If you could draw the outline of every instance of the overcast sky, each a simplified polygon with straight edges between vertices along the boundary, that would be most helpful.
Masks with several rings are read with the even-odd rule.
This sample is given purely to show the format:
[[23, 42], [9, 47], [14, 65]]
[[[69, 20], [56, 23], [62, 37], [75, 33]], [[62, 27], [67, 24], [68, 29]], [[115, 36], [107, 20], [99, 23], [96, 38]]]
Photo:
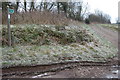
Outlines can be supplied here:
[[109, 14], [111, 17], [111, 21], [112, 23], [116, 22], [116, 18], [118, 17], [118, 3], [120, 0], [84, 0], [82, 1], [88, 2], [88, 3], [90, 7], [90, 12], [94, 12], [95, 9], [98, 9], [104, 12], [105, 13]]
[[[115, 23], [118, 16], [118, 3], [120, 0], [82, 0], [84, 3], [87, 3], [88, 1], [89, 7], [90, 7], [89, 9], [90, 9], [90, 11], [91, 13], [94, 13], [94, 10], [98, 9], [98, 10], [103, 11], [104, 13], [109, 14], [111, 16], [111, 21], [112, 23]], [[73, 1], [76, 1], [79, 2], [79, 0], [73, 0]], [[48, 0], [48, 1], [54, 1], [54, 0]], [[38, 1], [38, 2], [42, 0], [35, 0]], [[31, 0], [27, 0], [27, 1], [31, 1]], [[64, 0], [60, 0], [60, 1], [64, 1]], [[22, 2], [23, 0], [21, 0]], [[47, 1], [47, 0], [46, 0]], [[80, 0], [81, 1], [81, 0]]]
[[[100, 11], [103, 11], [104, 13], [109, 14], [111, 16], [111, 21], [112, 23], [115, 23], [117, 18], [118, 18], [118, 3], [120, 0], [82, 0], [84, 3], [87, 3], [88, 2], [90, 8], [89, 8], [91, 13], [94, 13], [94, 11], [96, 9], [100, 10]], [[79, 2], [79, 0], [72, 0], [73, 1]], [[64, 1], [64, 0], [60, 0], [60, 1]], [[39, 2], [40, 0], [38, 0]], [[52, 0], [50, 0], [51, 2]], [[49, 0], [48, 1], [49, 1]], [[54, 1], [54, 0], [53, 1]], [[80, 0], [81, 1], [81, 0]]]

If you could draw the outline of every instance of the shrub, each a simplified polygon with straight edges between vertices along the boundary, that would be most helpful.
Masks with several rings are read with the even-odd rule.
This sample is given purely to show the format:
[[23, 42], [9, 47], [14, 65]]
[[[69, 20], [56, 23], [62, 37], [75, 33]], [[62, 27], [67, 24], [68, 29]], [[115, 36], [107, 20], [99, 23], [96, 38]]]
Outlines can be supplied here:
[[[50, 27], [42, 27], [34, 28], [34, 26], [32, 27], [27, 27], [23, 28], [19, 27], [15, 27], [11, 29], [14, 36], [15, 44], [22, 44], [26, 45], [26, 44], [41, 45], [50, 45], [52, 43], [62, 44], [77, 43], [82, 43], [83, 41], [88, 42], [89, 42], [93, 41], [93, 37], [88, 34], [87, 34], [86, 30], [75, 31], [63, 30], [57, 31], [59, 30], [54, 30]], [[6, 40], [8, 38], [4, 36], [6, 35], [4, 34], [7, 34], [7, 28], [3, 28], [3, 36]], [[55, 27], [57, 26], [53, 26], [51, 27]]]
[[90, 24], [90, 20], [86, 18], [85, 21], [86, 24]]
[[58, 31], [65, 30], [65, 26], [55, 26], [56, 30]]

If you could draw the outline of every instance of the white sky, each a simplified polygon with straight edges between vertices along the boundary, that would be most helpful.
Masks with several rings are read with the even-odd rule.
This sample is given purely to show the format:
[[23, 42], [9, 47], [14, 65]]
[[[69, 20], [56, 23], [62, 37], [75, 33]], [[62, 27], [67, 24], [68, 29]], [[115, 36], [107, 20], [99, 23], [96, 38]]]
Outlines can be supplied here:
[[118, 17], [118, 3], [120, 0], [83, 0], [84, 2], [88, 2], [88, 3], [90, 7], [90, 12], [94, 12], [95, 9], [98, 9], [104, 12], [105, 13], [110, 15], [111, 17], [111, 22], [114, 23], [116, 22], [116, 18]]

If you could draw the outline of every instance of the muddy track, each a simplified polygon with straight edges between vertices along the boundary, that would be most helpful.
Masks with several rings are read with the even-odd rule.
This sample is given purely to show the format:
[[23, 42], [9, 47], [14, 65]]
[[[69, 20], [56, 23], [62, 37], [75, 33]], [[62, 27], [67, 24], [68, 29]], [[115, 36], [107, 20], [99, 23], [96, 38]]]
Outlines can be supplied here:
[[93, 62], [89, 61], [91, 62], [87, 61], [75, 61], [73, 62], [65, 62], [59, 63], [49, 64], [43, 65], [29, 66], [19, 66], [7, 68], [3, 68], [2, 71], [2, 77], [5, 78], [3, 77], [18, 76], [32, 75], [48, 72], [54, 72], [66, 69], [67, 68], [73, 68], [79, 66], [109, 66], [114, 65], [110, 63], [112, 62]]
[[111, 29], [100, 26], [101, 25], [92, 24], [91, 27], [97, 34], [103, 37], [107, 40], [111, 42], [115, 47], [118, 47], [118, 32], [116, 31], [111, 30]]

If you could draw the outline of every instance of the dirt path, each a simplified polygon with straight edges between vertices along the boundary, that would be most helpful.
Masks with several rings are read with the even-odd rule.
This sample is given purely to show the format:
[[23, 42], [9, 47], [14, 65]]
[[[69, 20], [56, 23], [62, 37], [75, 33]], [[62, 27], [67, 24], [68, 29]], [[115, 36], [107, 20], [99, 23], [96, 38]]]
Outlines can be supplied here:
[[106, 28], [96, 24], [92, 24], [91, 26], [94, 31], [99, 35], [103, 37], [109, 41], [116, 47], [118, 47], [118, 32], [116, 31], [114, 31], [110, 29]]
[[118, 77], [118, 73], [113, 72], [115, 73], [111, 72], [113, 71], [117, 71], [117, 68], [114, 68], [112, 65], [116, 66], [114, 65], [116, 64], [111, 64], [111, 62], [102, 62], [104, 63], [99, 62], [95, 63], [97, 62], [77, 62], [73, 63], [66, 63], [50, 65], [39, 66], [27, 67], [16, 67], [3, 69], [3, 78], [105, 78], [107, 77], [108, 78], [112, 76], [108, 76], [105, 74], [109, 74], [113, 76], [111, 77], [117, 78]]
[[[113, 68], [112, 68], [109, 66], [81, 66], [71, 69], [66, 69], [62, 71], [56, 72], [51, 75], [45, 76], [42, 77], [45, 78], [117, 78], [118, 76], [118, 74], [117, 73], [113, 73], [113, 71], [117, 71], [117, 69]], [[33, 79], [35, 77], [34, 75]], [[38, 78], [40, 78], [39, 75]]]
[[63, 70], [67, 68], [73, 68], [77, 66], [109, 66], [114, 65], [116, 64], [112, 64], [109, 62], [97, 62], [83, 61], [75, 61], [71, 62], [67, 62], [59, 63], [49, 64], [43, 65], [29, 66], [19, 66], [7, 68], [3, 68], [2, 73], [3, 73], [2, 76], [5, 77], [14, 77], [12, 76], [17, 77], [17, 76], [20, 77], [25, 77], [27, 75], [34, 75], [35, 73], [39, 74], [47, 72], [54, 72]]

